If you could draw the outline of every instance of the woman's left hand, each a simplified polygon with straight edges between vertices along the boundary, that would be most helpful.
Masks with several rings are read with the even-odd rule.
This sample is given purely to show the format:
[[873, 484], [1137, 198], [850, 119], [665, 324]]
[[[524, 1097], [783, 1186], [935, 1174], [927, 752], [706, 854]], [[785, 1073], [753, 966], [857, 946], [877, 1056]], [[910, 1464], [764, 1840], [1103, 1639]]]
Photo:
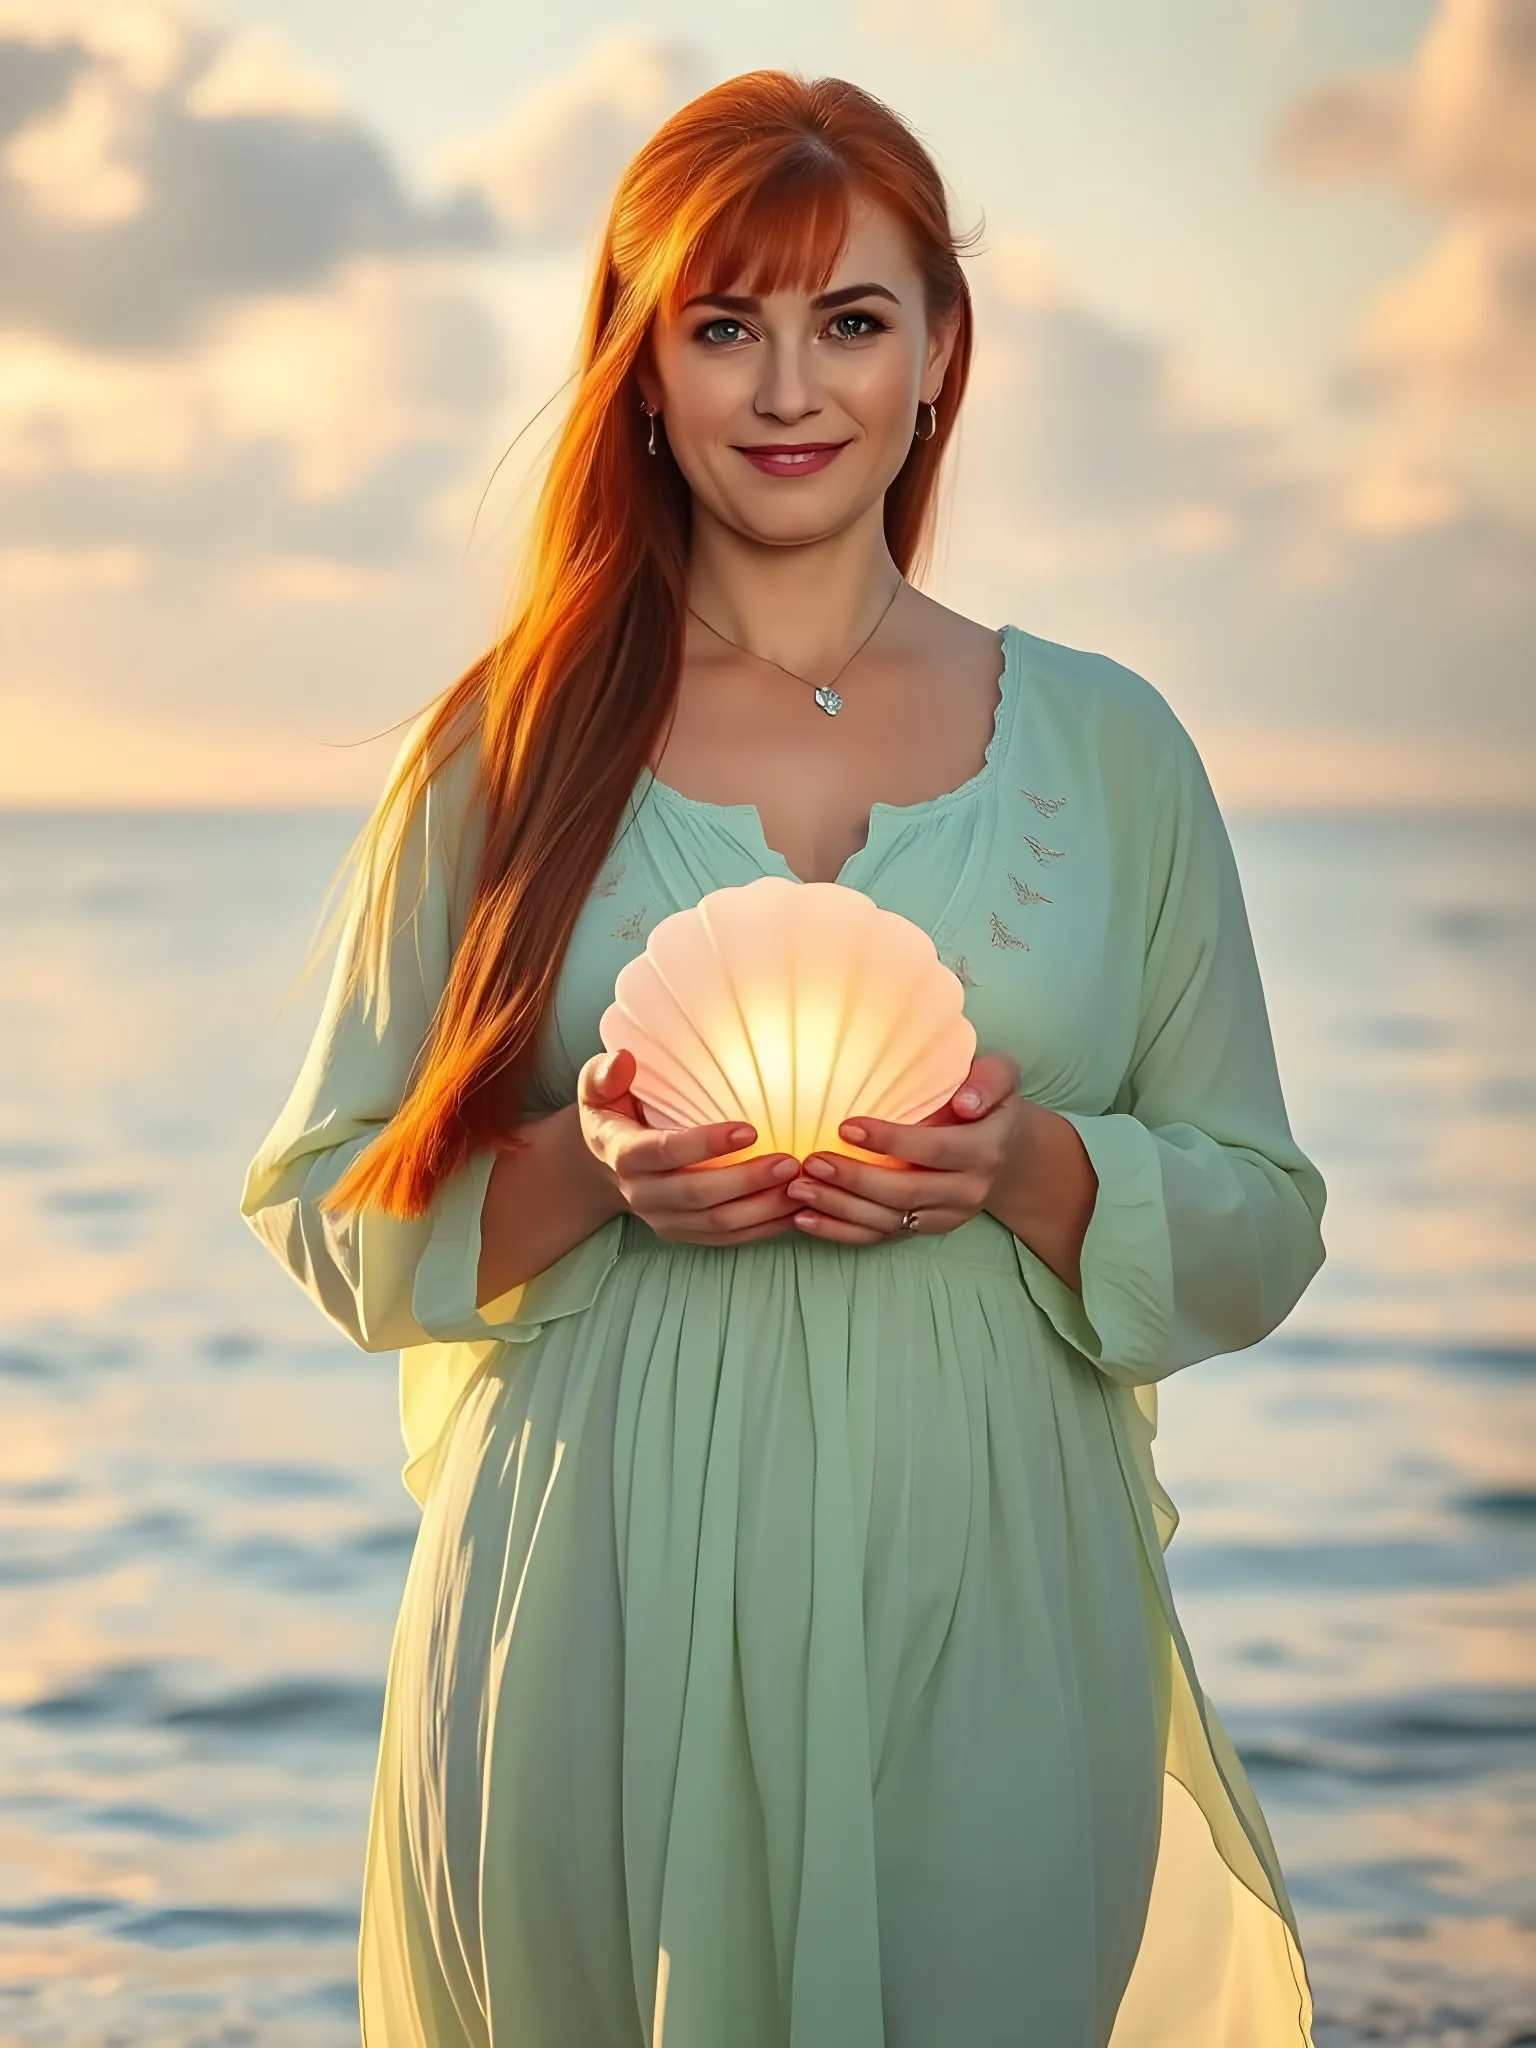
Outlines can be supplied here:
[[861, 1115], [845, 1121], [838, 1134], [848, 1141], [902, 1160], [899, 1166], [883, 1166], [836, 1153], [809, 1154], [798, 1178], [785, 1184], [784, 1192], [804, 1205], [795, 1213], [794, 1223], [809, 1234], [854, 1246], [902, 1234], [901, 1220], [905, 1211], [917, 1212], [919, 1233], [948, 1232], [971, 1220], [986, 1206], [1027, 1107], [1019, 1094], [1020, 1066], [1010, 1055], [986, 1054], [974, 1060], [966, 1080], [945, 1105], [915, 1125]]

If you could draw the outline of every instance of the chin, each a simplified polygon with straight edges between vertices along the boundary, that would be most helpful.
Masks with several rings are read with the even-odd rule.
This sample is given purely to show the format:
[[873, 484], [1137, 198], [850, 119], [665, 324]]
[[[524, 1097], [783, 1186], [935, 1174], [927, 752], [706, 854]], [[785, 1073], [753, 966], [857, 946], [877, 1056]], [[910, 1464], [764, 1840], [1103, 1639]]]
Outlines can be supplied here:
[[843, 531], [853, 522], [853, 514], [843, 519], [831, 514], [811, 521], [803, 516], [793, 521], [769, 522], [744, 514], [736, 523], [739, 531], [764, 545], [779, 546], [804, 546], [826, 540]]

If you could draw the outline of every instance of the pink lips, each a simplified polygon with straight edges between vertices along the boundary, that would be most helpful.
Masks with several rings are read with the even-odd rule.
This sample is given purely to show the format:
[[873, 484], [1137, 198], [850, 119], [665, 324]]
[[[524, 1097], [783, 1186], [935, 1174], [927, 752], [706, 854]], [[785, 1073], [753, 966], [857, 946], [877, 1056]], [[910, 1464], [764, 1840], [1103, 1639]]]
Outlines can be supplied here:
[[740, 452], [764, 474], [786, 477], [809, 475], [827, 467], [845, 444], [776, 444], [742, 448]]

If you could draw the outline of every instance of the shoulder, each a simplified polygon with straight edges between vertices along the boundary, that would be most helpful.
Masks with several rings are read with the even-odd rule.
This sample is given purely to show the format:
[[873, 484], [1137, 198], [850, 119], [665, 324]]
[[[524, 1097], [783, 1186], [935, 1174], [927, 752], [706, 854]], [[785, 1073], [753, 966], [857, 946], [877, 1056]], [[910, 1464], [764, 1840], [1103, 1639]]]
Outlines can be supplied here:
[[1158, 687], [1137, 669], [1105, 653], [1077, 647], [1020, 630], [1025, 694], [1032, 705], [1031, 732], [1046, 734], [1059, 762], [1063, 788], [1074, 785], [1085, 795], [1085, 816], [1099, 812], [1104, 829], [1130, 871], [1149, 877], [1154, 895], [1191, 861], [1219, 866], [1230, 860], [1224, 820], [1195, 741]]
[[441, 707], [434, 703], [413, 717], [380, 788], [380, 807], [408, 764], [415, 764], [409, 780], [409, 802], [395, 816], [408, 838], [424, 841], [430, 854], [456, 868], [476, 829], [483, 829], [484, 792], [481, 785], [482, 723], [477, 708], [462, 710], [434, 735]]
[[487, 814], [481, 777], [482, 723], [477, 711], [462, 710], [445, 722], [439, 700], [412, 717], [384, 777], [369, 822], [356, 845], [364, 850], [352, 888], [378, 900], [378, 912], [393, 925], [407, 907], [413, 915], [444, 921], [456, 938], [466, 922], [485, 842]]
[[1021, 644], [1021, 664], [1033, 703], [1067, 736], [1093, 751], [1108, 776], [1132, 775], [1144, 782], [1149, 769], [1187, 766], [1191, 758], [1198, 759], [1192, 738], [1158, 687], [1138, 670], [1104, 652], [1077, 647], [1014, 627]]
[[1031, 706], [1030, 728], [1048, 732], [1066, 775], [1094, 794], [1124, 844], [1139, 847], [1154, 863], [1191, 821], [1203, 826], [1219, 817], [1216, 799], [1196, 743], [1159, 688], [1137, 669], [1103, 652], [1072, 646], [1015, 628], [1021, 635], [1023, 691]]

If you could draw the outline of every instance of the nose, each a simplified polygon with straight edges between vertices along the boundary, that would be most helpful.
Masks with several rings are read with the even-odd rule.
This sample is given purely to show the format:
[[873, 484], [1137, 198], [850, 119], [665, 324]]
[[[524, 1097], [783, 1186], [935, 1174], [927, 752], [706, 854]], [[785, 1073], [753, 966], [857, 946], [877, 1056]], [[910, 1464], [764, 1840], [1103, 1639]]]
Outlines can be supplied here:
[[820, 401], [814, 372], [805, 345], [798, 340], [781, 338], [769, 341], [762, 354], [762, 373], [755, 409], [784, 422], [793, 423], [820, 409]]

